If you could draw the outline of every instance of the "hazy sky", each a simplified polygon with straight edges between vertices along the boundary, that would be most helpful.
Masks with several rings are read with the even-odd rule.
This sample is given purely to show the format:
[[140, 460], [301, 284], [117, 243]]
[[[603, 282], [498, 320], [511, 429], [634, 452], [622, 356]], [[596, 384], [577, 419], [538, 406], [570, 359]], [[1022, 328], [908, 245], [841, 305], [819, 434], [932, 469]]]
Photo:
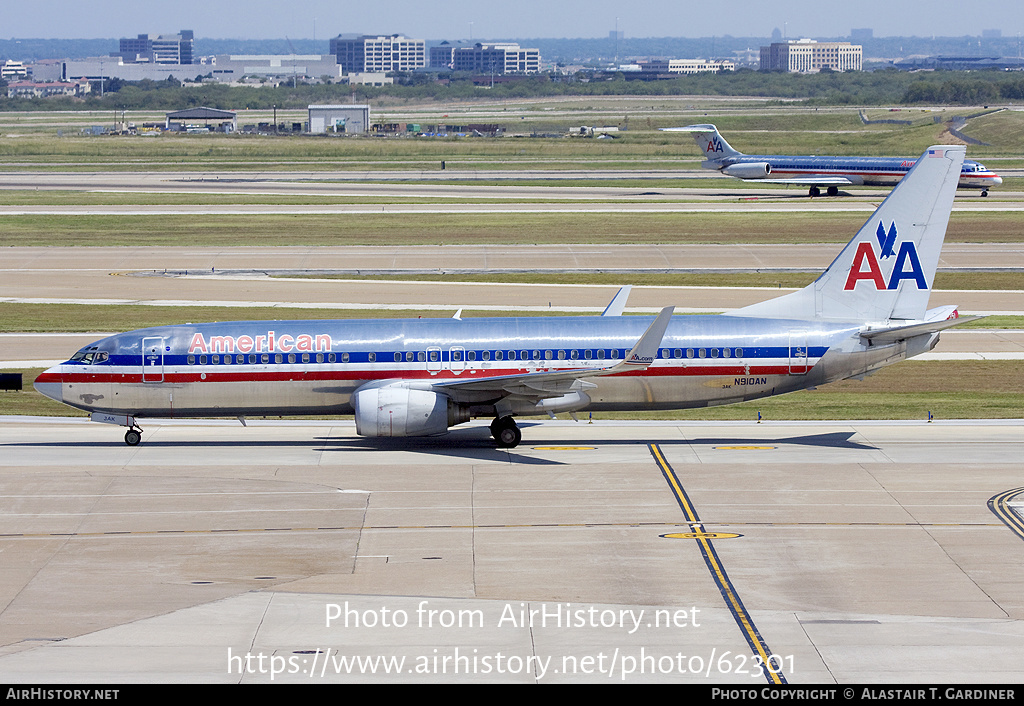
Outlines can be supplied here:
[[828, 2], [801, 0], [719, 0], [713, 3], [682, 0], [639, 0], [630, 4], [619, 0], [515, 0], [505, 3], [448, 2], [436, 3], [425, 0], [379, 0], [370, 3], [339, 0], [300, 0], [293, 2], [258, 0], [179, 0], [151, 4], [136, 0], [35, 0], [31, 2], [8, 1], [0, 18], [0, 36], [7, 38], [101, 38], [174, 33], [181, 29], [193, 29], [197, 38], [330, 38], [340, 33], [401, 34], [422, 39], [605, 37], [617, 26], [628, 37], [705, 37], [721, 35], [767, 37], [776, 26], [790, 38], [847, 36], [851, 28], [873, 28], [875, 36], [948, 36], [979, 35], [983, 29], [1000, 29], [1005, 37], [1024, 33], [1024, 3], [1019, 0], [988, 0], [971, 4], [955, 0], [844, 0]]

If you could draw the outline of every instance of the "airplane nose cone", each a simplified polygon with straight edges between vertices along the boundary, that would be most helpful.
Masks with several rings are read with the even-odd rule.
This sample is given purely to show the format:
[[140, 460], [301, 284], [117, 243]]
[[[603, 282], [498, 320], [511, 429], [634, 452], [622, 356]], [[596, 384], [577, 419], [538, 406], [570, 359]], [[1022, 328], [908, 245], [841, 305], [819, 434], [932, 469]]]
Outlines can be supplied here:
[[991, 181], [994, 186], [998, 186], [1002, 184], [1003, 182], [1002, 178], [998, 176], [994, 176], [991, 180]]
[[33, 383], [34, 388], [41, 394], [58, 402], [63, 402], [62, 395], [62, 378], [59, 366], [48, 369], [40, 374]]

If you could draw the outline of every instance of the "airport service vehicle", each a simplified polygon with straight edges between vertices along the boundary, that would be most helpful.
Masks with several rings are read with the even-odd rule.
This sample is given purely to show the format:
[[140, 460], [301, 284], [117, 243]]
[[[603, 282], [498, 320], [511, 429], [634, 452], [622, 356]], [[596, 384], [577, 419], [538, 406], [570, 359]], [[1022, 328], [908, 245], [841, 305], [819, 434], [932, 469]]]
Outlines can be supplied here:
[[[840, 187], [853, 185], [892, 186], [899, 182], [915, 164], [916, 160], [903, 158], [768, 155], [748, 155], [731, 148], [712, 123], [675, 128], [665, 128], [664, 131], [691, 132], [698, 147], [704, 154], [703, 168], [713, 170], [747, 181], [808, 186], [810, 197], [820, 196], [821, 187], [825, 187], [829, 196], [836, 196]], [[981, 189], [981, 196], [987, 196], [990, 187], [1000, 186], [1002, 178], [977, 161], [965, 160], [961, 169], [959, 189]]]
[[475, 417], [494, 418], [489, 428], [499, 447], [515, 447], [522, 439], [516, 416], [583, 411], [667, 410], [725, 404], [766, 397], [862, 375], [934, 348], [941, 330], [960, 322], [955, 305], [926, 309], [965, 152], [962, 146], [930, 147], [818, 279], [802, 289], [721, 315], [674, 316], [670, 305], [656, 317], [623, 315], [625, 291], [599, 316], [386, 320], [249, 321], [163, 326], [121, 333], [95, 342], [40, 375], [34, 385], [44, 395], [92, 414], [92, 420], [126, 426], [125, 442], [133, 446], [141, 440], [140, 419], [184, 417], [276, 415], [354, 415], [357, 433], [369, 437], [410, 437], [436, 435]]

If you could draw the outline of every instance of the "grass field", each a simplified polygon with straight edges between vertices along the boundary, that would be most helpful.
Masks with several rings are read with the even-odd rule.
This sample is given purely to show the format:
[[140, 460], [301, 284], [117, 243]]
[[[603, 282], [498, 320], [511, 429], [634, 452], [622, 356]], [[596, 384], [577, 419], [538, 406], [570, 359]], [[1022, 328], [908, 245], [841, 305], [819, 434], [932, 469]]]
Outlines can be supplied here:
[[[0, 218], [0, 244], [11, 246], [237, 246], [400, 245], [469, 244], [621, 243], [650, 244], [673, 243], [714, 244], [749, 243], [845, 243], [864, 221], [863, 213], [687, 213], [683, 214], [603, 213], [393, 214], [381, 213], [268, 215], [264, 214], [185, 216], [87, 215], [83, 216], [15, 215]], [[1011, 212], [953, 212], [946, 242], [1020, 242], [1022, 238], [1021, 215]]]
[[[695, 168], [701, 158], [688, 135], [660, 132], [658, 128], [713, 122], [735, 149], [754, 154], [790, 154], [916, 156], [930, 145], [950, 141], [946, 123], [951, 116], [974, 114], [978, 109], [906, 109], [894, 117], [911, 120], [911, 125], [863, 125], [855, 108], [816, 108], [753, 105], [748, 101], [724, 99], [702, 100], [683, 97], [599, 97], [576, 100], [553, 98], [486, 104], [407, 106], [374, 111], [373, 121], [430, 123], [493, 122], [505, 125], [511, 135], [503, 138], [340, 138], [316, 136], [182, 135], [80, 137], [83, 127], [112, 124], [114, 115], [79, 113], [0, 113], [0, 157], [9, 169], [88, 169], [98, 164], [108, 170], [217, 169], [225, 171], [257, 165], [275, 169], [366, 169], [368, 163], [379, 169], [438, 168], [442, 158], [461, 169], [501, 167], [507, 169], [584, 166], [594, 160], [611, 160], [624, 168], [665, 168], [664, 160], [676, 160], [678, 165]], [[969, 148], [972, 158], [1019, 157], [1024, 151], [1024, 117], [1016, 111], [1001, 111], [970, 120], [965, 131], [991, 145]], [[622, 129], [614, 140], [514, 137], [536, 133], [561, 134], [581, 125], [611, 125]], [[240, 113], [238, 124], [270, 119], [270, 111]], [[126, 120], [138, 122], [162, 120], [162, 113], [127, 113]], [[279, 119], [292, 122], [306, 119], [302, 110], [280, 114]]]

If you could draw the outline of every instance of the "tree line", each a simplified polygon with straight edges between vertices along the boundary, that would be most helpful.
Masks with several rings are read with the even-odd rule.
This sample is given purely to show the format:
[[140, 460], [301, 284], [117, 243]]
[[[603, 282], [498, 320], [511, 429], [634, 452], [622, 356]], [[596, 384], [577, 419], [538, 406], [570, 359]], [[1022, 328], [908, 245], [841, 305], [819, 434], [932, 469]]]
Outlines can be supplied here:
[[767, 97], [824, 106], [865, 105], [978, 105], [1024, 100], [1024, 74], [992, 70], [967, 72], [945, 71], [910, 73], [891, 69], [868, 72], [824, 72], [808, 75], [745, 70], [645, 81], [623, 72], [584, 71], [571, 76], [537, 75], [491, 85], [476, 85], [471, 75], [454, 75], [438, 81], [438, 75], [415, 73], [397, 75], [393, 85], [379, 87], [324, 83], [250, 87], [198, 82], [200, 75], [185, 83], [178, 79], [131, 82], [107, 78], [101, 92], [97, 81], [92, 94], [84, 98], [65, 97], [37, 99], [0, 97], [0, 110], [56, 109], [65, 110], [173, 110], [202, 106], [231, 110], [282, 108], [299, 109], [317, 103], [413, 102], [544, 97], [563, 95], [587, 96], [620, 95], [656, 96], [701, 95]]

